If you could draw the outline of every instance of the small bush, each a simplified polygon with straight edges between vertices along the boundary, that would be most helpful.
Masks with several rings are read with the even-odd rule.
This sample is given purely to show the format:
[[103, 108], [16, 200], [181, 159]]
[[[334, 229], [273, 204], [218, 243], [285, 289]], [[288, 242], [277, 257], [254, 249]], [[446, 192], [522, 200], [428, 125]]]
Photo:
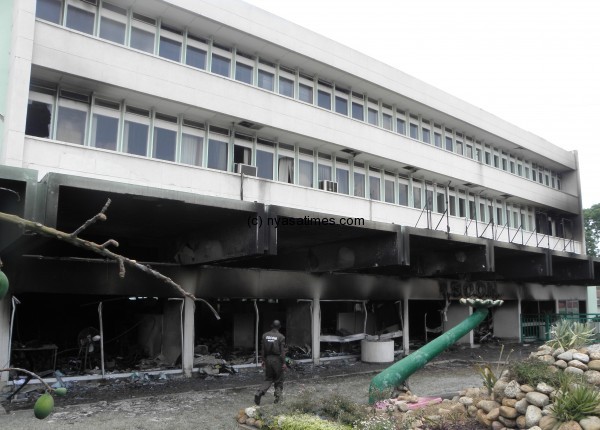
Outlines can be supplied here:
[[550, 333], [551, 338], [545, 343], [553, 348], [563, 348], [566, 350], [574, 348], [576, 349], [589, 344], [593, 342], [595, 338], [595, 327], [589, 322], [583, 323], [576, 321], [563, 319], [556, 322], [552, 327]]
[[336, 393], [324, 398], [321, 402], [320, 410], [322, 415], [344, 424], [350, 425], [362, 419], [366, 416], [366, 408], [357, 404], [346, 397]]
[[535, 388], [539, 382], [544, 382], [556, 388], [560, 387], [559, 374], [560, 372], [553, 372], [550, 365], [534, 357], [532, 357], [525, 360], [515, 362], [510, 364], [509, 369], [510, 373], [519, 384], [527, 384]]
[[600, 405], [600, 393], [592, 387], [588, 385], [575, 385], [569, 384], [558, 393], [551, 408], [552, 410], [552, 416], [560, 422], [574, 421], [578, 421], [590, 415], [594, 415]]
[[277, 419], [277, 427], [281, 430], [350, 430], [351, 427], [342, 424], [324, 420], [312, 415], [301, 414], [301, 415], [282, 416]]
[[377, 414], [363, 419], [354, 423], [354, 428], [361, 430], [396, 430], [396, 420], [392, 417], [386, 414]]

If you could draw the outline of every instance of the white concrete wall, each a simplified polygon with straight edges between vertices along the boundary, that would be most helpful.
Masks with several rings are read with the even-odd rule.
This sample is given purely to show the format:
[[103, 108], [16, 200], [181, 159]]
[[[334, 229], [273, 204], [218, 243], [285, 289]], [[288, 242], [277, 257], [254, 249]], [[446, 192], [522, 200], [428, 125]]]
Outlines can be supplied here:
[[494, 310], [494, 323], [493, 334], [494, 336], [502, 339], [509, 338], [514, 338], [519, 336], [520, 322], [520, 317], [518, 305], [518, 301], [514, 300], [509, 300], [504, 302], [504, 304]]
[[[469, 317], [472, 313], [472, 308], [460, 304], [454, 301], [449, 307], [447, 313], [447, 320], [444, 324], [444, 332], [446, 332]], [[473, 345], [473, 331], [471, 331], [459, 339], [456, 343], [459, 344], [466, 344]]]
[[[340, 149], [350, 147], [362, 153], [360, 161], [370, 161], [377, 164], [387, 160], [410, 165], [456, 179], [460, 183], [473, 183], [501, 194], [511, 194], [536, 204], [545, 205], [573, 213], [578, 213], [578, 200], [576, 196], [541, 185], [483, 164], [394, 133], [269, 92], [179, 64], [90, 37], [45, 22], [37, 22], [33, 61], [36, 65], [103, 82], [97, 89], [100, 94], [104, 90], [114, 92], [114, 87], [127, 88], [140, 93], [190, 106], [199, 106], [208, 110], [256, 122], [320, 141], [332, 143]], [[167, 103], [164, 108], [155, 99], [157, 110], [169, 108]]]
[[[165, 161], [32, 137], [26, 137], [23, 167], [30, 168], [38, 171], [40, 179], [49, 172], [55, 172], [125, 183], [234, 199], [240, 199], [240, 175], [234, 173], [183, 165]], [[367, 199], [328, 192], [321, 190], [251, 177], [244, 177], [244, 200], [299, 209], [328, 215], [361, 218], [365, 220], [426, 228], [426, 215], [421, 216], [421, 210]], [[464, 234], [465, 219], [451, 217], [451, 233]], [[441, 214], [433, 214], [433, 225], [437, 225]], [[475, 228], [469, 230], [469, 235], [476, 237]], [[508, 236], [500, 236], [497, 240], [508, 241]], [[581, 245], [576, 241], [573, 246], [580, 251]], [[441, 223], [440, 230], [445, 231], [445, 222]]]
[[495, 116], [400, 71], [354, 50], [243, 2], [235, 0], [226, 2], [231, 7], [224, 7], [222, 0], [173, 0], [168, 3], [204, 16], [295, 52], [321, 63], [389, 89], [432, 108], [473, 125], [558, 162], [570, 169], [576, 168], [573, 154], [554, 145], [542, 138], [519, 128]]

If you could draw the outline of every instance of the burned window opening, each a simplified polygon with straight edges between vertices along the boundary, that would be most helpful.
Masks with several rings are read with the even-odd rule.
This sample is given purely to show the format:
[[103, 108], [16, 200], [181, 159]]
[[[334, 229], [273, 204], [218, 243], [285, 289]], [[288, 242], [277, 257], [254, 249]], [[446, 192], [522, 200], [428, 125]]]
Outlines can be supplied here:
[[26, 135], [45, 138], [50, 138], [51, 111], [51, 105], [42, 102], [34, 101], [30, 101], [28, 105], [26, 124]]

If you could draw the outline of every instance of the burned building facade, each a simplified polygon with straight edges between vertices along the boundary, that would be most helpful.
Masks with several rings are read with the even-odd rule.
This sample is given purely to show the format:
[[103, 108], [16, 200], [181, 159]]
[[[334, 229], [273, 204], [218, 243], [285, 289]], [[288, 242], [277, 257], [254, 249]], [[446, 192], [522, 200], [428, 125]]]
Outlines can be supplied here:
[[[101, 245], [111, 238], [120, 244], [115, 251], [163, 273], [201, 301], [186, 298], [160, 280], [129, 268], [121, 279], [118, 264], [51, 238], [39, 236], [10, 223], [0, 223], [0, 255], [11, 293], [0, 302], [0, 363], [37, 359], [31, 351], [52, 354], [54, 362], [71, 363], [80, 374], [98, 365], [103, 371], [131, 367], [142, 359], [158, 360], [191, 375], [198, 352], [246, 355], [245, 364], [257, 363], [257, 338], [273, 318], [280, 319], [289, 342], [305, 358], [318, 362], [332, 351], [343, 355], [367, 335], [393, 338], [397, 349], [404, 351], [460, 321], [471, 311], [456, 302], [464, 295], [504, 299], [490, 324], [494, 337], [520, 339], [520, 314], [586, 310], [586, 286], [598, 281], [598, 263], [585, 255], [577, 154], [563, 149], [384, 64], [240, 1], [196, 0], [10, 0], [2, 4], [0, 88], [0, 210], [68, 233], [76, 230], [111, 200], [106, 221], [90, 225], [80, 236]], [[472, 333], [464, 342], [477, 342]]]

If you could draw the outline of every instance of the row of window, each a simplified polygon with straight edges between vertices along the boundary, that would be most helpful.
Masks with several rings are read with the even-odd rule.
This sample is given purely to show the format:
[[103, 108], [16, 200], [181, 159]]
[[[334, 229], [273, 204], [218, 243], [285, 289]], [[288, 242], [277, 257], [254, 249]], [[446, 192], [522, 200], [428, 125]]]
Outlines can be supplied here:
[[349, 158], [323, 153], [302, 147], [243, 134], [230, 129], [204, 123], [181, 115], [170, 115], [81, 92], [58, 87], [54, 84], [32, 79], [26, 123], [26, 134], [70, 143], [190, 165], [233, 172], [237, 163], [256, 166], [258, 177], [308, 187], [323, 187], [325, 181], [336, 182], [338, 193], [421, 209], [425, 208], [441, 214], [447, 211], [449, 215], [533, 231], [536, 225], [533, 208], [508, 204], [500, 200], [490, 200], [459, 189], [444, 186], [376, 168]]
[[296, 68], [285, 67], [216, 43], [211, 40], [171, 26], [157, 20], [100, 0], [37, 0], [36, 16], [41, 19], [64, 25], [69, 28], [190, 66], [261, 88], [350, 117], [458, 154], [485, 164], [556, 189], [561, 189], [560, 175], [533, 163], [521, 159], [449, 128], [373, 99], [332, 82], [302, 73]]

